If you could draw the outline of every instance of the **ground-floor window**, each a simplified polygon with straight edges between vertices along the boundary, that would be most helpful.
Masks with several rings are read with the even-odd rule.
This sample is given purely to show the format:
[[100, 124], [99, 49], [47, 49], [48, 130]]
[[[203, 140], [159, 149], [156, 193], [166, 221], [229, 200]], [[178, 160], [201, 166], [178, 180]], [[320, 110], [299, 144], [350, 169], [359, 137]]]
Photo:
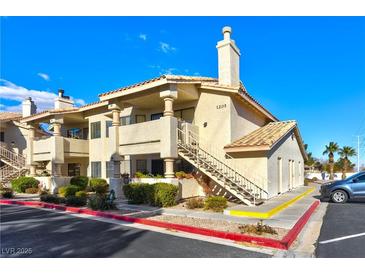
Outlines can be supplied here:
[[113, 166], [114, 168], [113, 162], [111, 161], [107, 161], [106, 164], [106, 178], [112, 178], [113, 176], [114, 170]]
[[68, 176], [72, 177], [75, 176], [80, 176], [80, 164], [76, 163], [69, 163], [68, 166]]
[[136, 172], [148, 173], [147, 166], [147, 160], [145, 159], [139, 159], [141, 160], [136, 160]]
[[99, 161], [97, 162], [91, 162], [91, 177], [96, 178], [100, 178], [101, 176], [101, 162]]

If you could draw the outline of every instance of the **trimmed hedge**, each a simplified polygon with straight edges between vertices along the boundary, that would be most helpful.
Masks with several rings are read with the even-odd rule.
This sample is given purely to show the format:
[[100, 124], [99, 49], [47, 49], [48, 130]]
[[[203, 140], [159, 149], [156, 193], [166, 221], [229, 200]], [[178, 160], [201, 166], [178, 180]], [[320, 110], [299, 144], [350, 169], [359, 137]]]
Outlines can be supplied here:
[[94, 192], [95, 191], [98, 194], [102, 195], [107, 193], [109, 188], [107, 181], [103, 179], [99, 178], [94, 178], [90, 179], [90, 186]]
[[48, 194], [44, 194], [40, 196], [40, 200], [43, 202], [58, 204], [62, 203], [66, 200], [64, 198], [60, 197], [56, 196], [58, 195]]
[[174, 185], [166, 183], [157, 183], [152, 185], [154, 190], [153, 195], [153, 200], [151, 204], [156, 206], [163, 207], [167, 207], [172, 206], [176, 204], [176, 199], [178, 191], [178, 187]]
[[92, 195], [87, 201], [87, 206], [93, 210], [103, 210], [114, 209], [115, 207], [114, 202], [108, 202], [107, 197], [106, 195], [101, 195], [95, 194], [97, 195]]
[[81, 198], [87, 198], [87, 193], [84, 191], [79, 191], [75, 193], [75, 196]]
[[12, 189], [10, 188], [1, 188], [0, 191], [1, 197], [4, 198], [9, 199], [14, 197], [14, 194]]
[[176, 199], [178, 191], [178, 187], [174, 185], [165, 183], [148, 184], [140, 183], [132, 183], [123, 186], [123, 191], [126, 197], [131, 203], [138, 204], [150, 204], [150, 205], [166, 207], [176, 205]]
[[11, 181], [12, 189], [16, 192], [23, 193], [29, 188], [38, 188], [39, 181], [32, 177], [28, 177], [22, 176], [23, 177], [19, 177]]
[[89, 178], [85, 176], [74, 176], [76, 177], [72, 177], [70, 181], [70, 184], [79, 187], [80, 190], [85, 190], [88, 185], [89, 181]]
[[74, 206], [78, 207], [85, 206], [87, 202], [87, 201], [86, 197], [84, 197], [70, 196], [66, 198], [65, 204], [68, 206]]
[[131, 183], [129, 184], [123, 185], [123, 191], [126, 197], [131, 203], [136, 204], [149, 204], [151, 200], [152, 192], [153, 194], [153, 189], [152, 185], [144, 183]]
[[205, 200], [204, 209], [208, 210], [212, 210], [216, 212], [222, 212], [227, 206], [227, 200], [225, 197], [219, 196], [211, 196], [213, 197], [209, 197]]
[[80, 191], [79, 190], [79, 187], [74, 185], [69, 185], [61, 187], [60, 187], [58, 191], [59, 195], [66, 198], [71, 196], [75, 196], [76, 192]]

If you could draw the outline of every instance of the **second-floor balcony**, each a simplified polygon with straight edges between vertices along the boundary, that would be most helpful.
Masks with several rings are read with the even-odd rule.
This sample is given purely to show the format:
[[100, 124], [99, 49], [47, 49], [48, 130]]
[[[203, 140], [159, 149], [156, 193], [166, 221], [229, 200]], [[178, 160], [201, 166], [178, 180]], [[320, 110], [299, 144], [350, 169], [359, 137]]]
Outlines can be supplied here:
[[51, 160], [56, 158], [79, 157], [88, 157], [89, 153], [89, 141], [87, 140], [71, 138], [52, 136], [46, 136], [48, 137], [36, 138], [33, 141], [33, 161], [44, 161]]

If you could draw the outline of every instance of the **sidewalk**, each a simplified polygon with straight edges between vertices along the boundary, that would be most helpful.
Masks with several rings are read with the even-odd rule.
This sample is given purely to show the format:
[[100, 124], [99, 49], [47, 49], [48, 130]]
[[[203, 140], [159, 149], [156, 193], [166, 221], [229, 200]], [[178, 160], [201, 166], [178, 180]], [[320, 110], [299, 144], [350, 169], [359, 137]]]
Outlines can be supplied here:
[[[261, 220], [261, 218], [245, 217], [240, 217], [206, 211], [190, 210], [184, 209], [162, 208], [148, 206], [132, 205], [124, 201], [117, 202], [118, 209], [129, 210], [133, 211], [129, 216], [145, 214], [148, 216], [159, 215], [173, 215], [177, 216], [216, 220], [221, 220], [243, 224], [255, 224]], [[299, 219], [316, 199], [314, 196], [318, 195], [318, 188], [312, 192], [287, 207], [269, 219], [263, 220], [264, 224], [287, 229], [291, 229]], [[260, 207], [251, 207], [239, 205], [228, 209], [240, 209], [263, 212], [268, 211], [290, 200], [314, 187], [301, 187], [289, 193], [284, 194], [276, 198], [270, 200]]]

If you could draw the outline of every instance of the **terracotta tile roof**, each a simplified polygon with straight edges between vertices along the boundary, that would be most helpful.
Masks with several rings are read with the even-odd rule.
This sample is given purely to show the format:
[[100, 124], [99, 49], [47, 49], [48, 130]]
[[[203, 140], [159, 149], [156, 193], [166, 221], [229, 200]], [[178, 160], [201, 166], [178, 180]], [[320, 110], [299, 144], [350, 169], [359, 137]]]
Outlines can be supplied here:
[[161, 76], [144, 81], [128, 86], [113, 90], [97, 95], [100, 97], [116, 93], [121, 92], [137, 87], [141, 86], [158, 81], [164, 79], [172, 81], [189, 81], [206, 82], [204, 81], [211, 82], [215, 82], [219, 81], [215, 78], [207, 77], [195, 76], [175, 75], [161, 75]]
[[265, 147], [270, 149], [284, 136], [291, 130], [297, 126], [297, 122], [289, 120], [291, 121], [272, 122], [260, 128], [224, 147], [225, 148], [259, 147]]
[[11, 121], [12, 120], [17, 121], [21, 119], [22, 118], [22, 114], [21, 113], [11, 112], [0, 112], [0, 121], [3, 122]]

